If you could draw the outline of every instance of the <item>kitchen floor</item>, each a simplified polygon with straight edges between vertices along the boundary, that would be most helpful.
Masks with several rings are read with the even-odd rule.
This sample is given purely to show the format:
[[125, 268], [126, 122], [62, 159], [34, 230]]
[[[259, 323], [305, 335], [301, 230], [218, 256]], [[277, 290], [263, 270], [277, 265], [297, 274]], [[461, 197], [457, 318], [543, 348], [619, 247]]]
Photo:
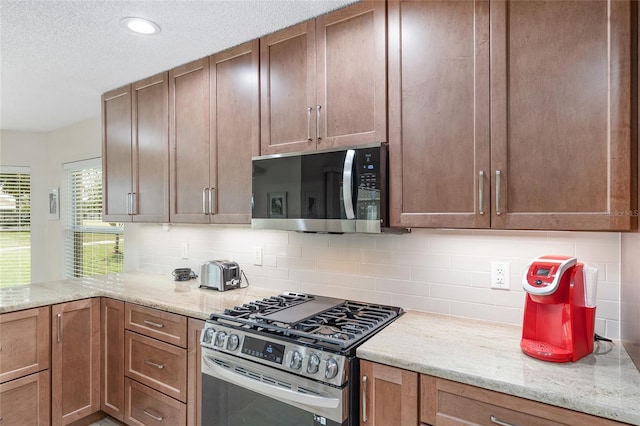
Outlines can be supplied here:
[[89, 425], [90, 426], [120, 426], [123, 424], [121, 423], [108, 417], [106, 417], [102, 419]]

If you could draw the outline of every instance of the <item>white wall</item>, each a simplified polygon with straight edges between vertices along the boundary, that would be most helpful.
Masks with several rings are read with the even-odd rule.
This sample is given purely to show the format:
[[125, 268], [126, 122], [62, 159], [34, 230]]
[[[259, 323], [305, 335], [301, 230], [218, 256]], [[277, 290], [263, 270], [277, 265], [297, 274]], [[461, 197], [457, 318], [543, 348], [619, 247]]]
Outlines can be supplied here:
[[54, 187], [61, 188], [60, 199], [61, 218], [65, 215], [64, 184], [65, 176], [63, 163], [101, 157], [101, 149], [100, 118], [96, 117], [49, 133], [6, 131], [0, 131], [0, 165], [29, 166], [31, 170], [31, 201], [32, 205], [31, 228], [31, 248], [32, 282], [39, 282], [59, 279], [63, 278], [63, 220], [47, 220], [47, 202], [49, 190]]
[[[608, 233], [476, 230], [415, 230], [409, 235], [335, 235], [253, 230], [246, 226], [177, 225], [165, 231], [161, 225], [147, 224], [126, 225], [126, 257], [134, 246], [139, 270], [168, 275], [175, 267], [190, 267], [197, 271], [202, 262], [213, 259], [230, 259], [239, 262], [253, 285], [270, 288], [278, 292], [288, 290], [388, 304], [426, 311], [513, 324], [521, 324], [525, 295], [520, 284], [523, 274], [532, 258], [547, 254], [573, 255], [585, 263], [596, 265], [600, 268], [596, 332], [617, 339], [620, 333], [620, 233]], [[490, 263], [495, 260], [510, 262], [510, 291], [490, 289]], [[264, 248], [263, 266], [252, 266], [252, 249], [257, 246]], [[180, 259], [182, 244], [189, 244], [189, 259]]]

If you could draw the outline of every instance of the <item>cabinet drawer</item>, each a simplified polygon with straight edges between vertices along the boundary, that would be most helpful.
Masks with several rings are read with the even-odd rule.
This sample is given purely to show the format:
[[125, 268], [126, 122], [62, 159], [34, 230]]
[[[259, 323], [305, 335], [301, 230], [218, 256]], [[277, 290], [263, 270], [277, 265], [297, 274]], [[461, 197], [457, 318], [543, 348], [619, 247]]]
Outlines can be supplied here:
[[186, 425], [186, 405], [175, 400], [133, 380], [126, 378], [125, 383], [125, 420], [128, 424], [141, 425], [166, 425], [175, 426]]
[[126, 303], [125, 310], [125, 328], [150, 337], [185, 348], [187, 343], [187, 317], [133, 304]]
[[40, 371], [49, 368], [50, 336], [50, 325], [49, 306], [4, 314], [0, 315], [0, 383]]
[[3, 425], [30, 425], [47, 426], [50, 422], [50, 381], [49, 370], [40, 372], [0, 385], [0, 420]]
[[181, 401], [186, 402], [187, 353], [185, 349], [180, 348], [128, 331], [125, 335], [125, 375]]

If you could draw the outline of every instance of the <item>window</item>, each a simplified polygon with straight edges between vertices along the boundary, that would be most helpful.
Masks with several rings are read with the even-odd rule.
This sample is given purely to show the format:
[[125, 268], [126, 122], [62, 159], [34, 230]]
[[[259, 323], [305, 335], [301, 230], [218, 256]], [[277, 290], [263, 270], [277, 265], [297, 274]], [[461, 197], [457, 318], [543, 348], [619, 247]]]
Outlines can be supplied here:
[[70, 277], [83, 277], [123, 271], [124, 245], [123, 224], [102, 222], [102, 171], [100, 161], [96, 159], [66, 164], [65, 168], [68, 172], [68, 179], [66, 191], [67, 206], [65, 217], [65, 276]]
[[31, 219], [30, 188], [31, 184], [30, 169], [25, 167], [0, 167], [0, 287], [31, 283], [31, 244], [30, 225]]

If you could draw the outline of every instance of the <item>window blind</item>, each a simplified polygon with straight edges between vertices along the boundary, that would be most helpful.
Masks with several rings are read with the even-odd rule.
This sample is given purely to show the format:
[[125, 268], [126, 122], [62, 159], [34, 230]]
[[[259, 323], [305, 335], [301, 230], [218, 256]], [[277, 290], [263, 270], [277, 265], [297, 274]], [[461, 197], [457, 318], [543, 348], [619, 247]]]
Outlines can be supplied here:
[[110, 223], [102, 221], [102, 170], [99, 160], [94, 160], [65, 164], [68, 175], [66, 192], [65, 235], [65, 276], [70, 277], [83, 277], [123, 271], [124, 246], [123, 223]]
[[0, 167], [0, 287], [31, 283], [31, 237], [30, 233], [31, 195], [31, 184], [30, 169], [25, 167]]

